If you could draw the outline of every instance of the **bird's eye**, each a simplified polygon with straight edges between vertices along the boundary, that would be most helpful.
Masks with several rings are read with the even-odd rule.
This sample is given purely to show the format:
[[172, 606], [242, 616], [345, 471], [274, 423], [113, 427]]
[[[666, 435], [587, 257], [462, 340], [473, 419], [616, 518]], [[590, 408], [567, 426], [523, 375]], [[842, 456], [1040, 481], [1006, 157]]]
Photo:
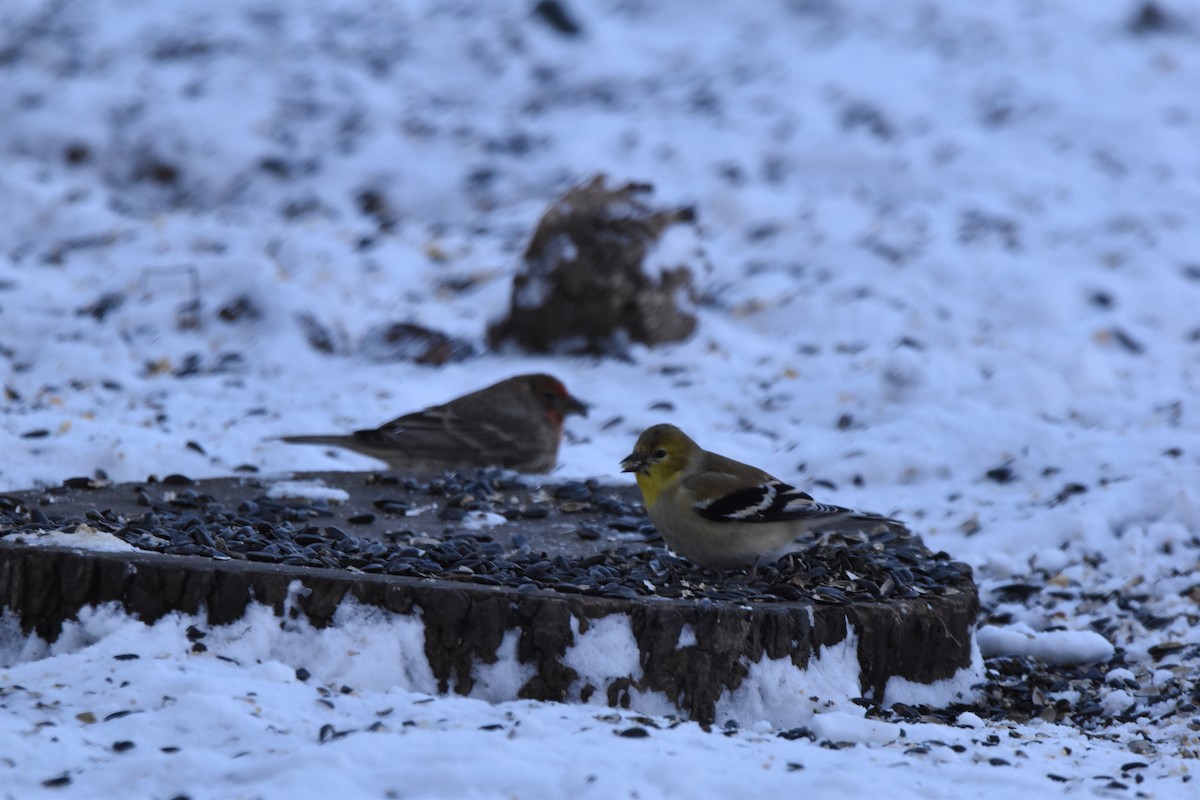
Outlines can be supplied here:
[[656, 460], [661, 460], [667, 456], [667, 451], [661, 448], [656, 450], [653, 455]]

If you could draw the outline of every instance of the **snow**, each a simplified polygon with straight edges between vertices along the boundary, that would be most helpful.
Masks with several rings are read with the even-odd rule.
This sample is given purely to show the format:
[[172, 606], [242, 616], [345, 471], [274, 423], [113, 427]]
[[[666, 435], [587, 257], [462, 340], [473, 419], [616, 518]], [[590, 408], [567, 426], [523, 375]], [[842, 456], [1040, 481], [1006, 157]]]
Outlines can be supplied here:
[[505, 524], [508, 520], [502, 515], [493, 512], [483, 511], [469, 511], [464, 517], [460, 524], [463, 529], [470, 530], [484, 530], [499, 525]]
[[289, 480], [272, 483], [267, 490], [266, 496], [275, 499], [303, 499], [315, 502], [337, 503], [344, 503], [350, 500], [350, 494], [342, 489], [335, 487], [329, 487], [319, 480]]
[[[523, 682], [520, 661], [507, 657], [476, 672], [478, 697], [435, 696], [418, 622], [348, 609], [320, 632], [260, 610], [219, 629], [179, 616], [148, 625], [96, 608], [52, 645], [19, 633], [7, 618], [0, 650], [0, 794], [7, 797], [188, 796], [702, 797], [802, 795], [959, 797], [964, 783], [981, 797], [1121, 792], [1110, 780], [1160, 798], [1189, 796], [1195, 720], [1159, 717], [1147, 690], [1197, 682], [1155, 647], [1200, 645], [1196, 613], [1200, 469], [1195, 408], [1200, 370], [1200, 170], [1196, 9], [1162, 2], [1167, 28], [1132, 31], [1137, 2], [891, 3], [869, 0], [744, 4], [661, 2], [564, 3], [583, 33], [566, 38], [520, 4], [433, 0], [396, 4], [341, 0], [207, 4], [7, 0], [0, 9], [0, 403], [0, 490], [11, 491], [101, 471], [114, 482], [178, 473], [197, 477], [379, 467], [364, 455], [279, 443], [279, 435], [364, 428], [522, 371], [552, 371], [593, 408], [588, 419], [571, 418], [554, 479], [624, 480], [616, 465], [644, 426], [671, 420], [707, 447], [759, 465], [825, 500], [908, 519], [930, 545], [974, 566], [987, 611], [978, 658], [1014, 655], [1066, 665], [1122, 659], [1106, 676], [1103, 731], [960, 714], [958, 725], [883, 722], [842, 701], [858, 679], [849, 653], [830, 647], [805, 676], [766, 661], [721, 709], [739, 724], [706, 731], [634, 691], [643, 709], [505, 700]], [[508, 306], [512, 276], [538, 217], [566, 188], [597, 173], [655, 184], [654, 203], [697, 208], [697, 228], [671, 232], [650, 268], [687, 264], [694, 271], [699, 329], [690, 341], [611, 359], [493, 353], [439, 367], [383, 361], [367, 347], [379, 327], [407, 320], [483, 346], [486, 325]], [[612, 620], [582, 634], [568, 659], [589, 669], [635, 674], [629, 631]], [[971, 690], [960, 678], [929, 687], [889, 682], [889, 702], [947, 703]], [[104, 548], [103, 536], [63, 533], [27, 541]], [[1010, 599], [1006, 586], [1036, 583], [1035, 603]], [[812, 734], [780, 737], [794, 723]]]
[[[924, 705], [935, 707], [942, 707], [952, 702], [968, 702], [976, 697], [979, 677], [983, 672], [983, 660], [977, 636], [972, 648], [972, 664], [967, 668], [958, 670], [952, 677], [927, 683], [921, 683], [894, 676], [889, 679], [885, 691], [885, 702], [893, 704], [902, 703], [913, 706]], [[957, 722], [961, 723], [961, 713]]]
[[1114, 651], [1113, 645], [1099, 634], [1089, 631], [1029, 631], [1026, 626], [986, 626], [977, 631], [976, 641], [983, 656], [1008, 655], [1032, 656], [1046, 663], [1058, 665], [1075, 664], [1106, 660], [1112, 656]]
[[134, 546], [106, 531], [99, 531], [85, 524], [75, 526], [72, 530], [58, 530], [39, 532], [35, 534], [23, 534], [13, 537], [13, 541], [25, 545], [60, 547], [101, 552], [125, 552], [138, 550]]
[[840, 644], [818, 649], [804, 671], [796, 669], [789, 658], [774, 659], [767, 657], [756, 663], [745, 664], [748, 674], [742, 685], [719, 700], [717, 711], [719, 719], [764, 721], [777, 728], [787, 728], [802, 724], [816, 725], [816, 719], [826, 713], [833, 713], [844, 707], [854, 708], [847, 699], [861, 696], [859, 666], [857, 657], [858, 639], [856, 635], [850, 634]]
[[[757, 724], [707, 733], [694, 723], [587, 705], [432, 696], [432, 677], [410, 653], [420, 651], [420, 625], [380, 635], [390, 622], [360, 609], [341, 609], [336, 624], [319, 636], [302, 621], [281, 621], [260, 605], [234, 624], [209, 628], [196, 618], [173, 614], [148, 627], [110, 608], [95, 609], [70, 626], [53, 646], [38, 648], [7, 619], [0, 638], [3, 686], [0, 731], [8, 745], [0, 769], [6, 793], [14, 797], [102, 797], [128, 793], [132, 784], [140, 796], [267, 797], [376, 796], [665, 796], [728, 797], [743, 792], [749, 779], [754, 795], [781, 796], [813, 787], [857, 796], [876, 791], [882, 779], [898, 797], [953, 797], [957, 786], [986, 769], [983, 796], [996, 797], [1022, 789], [1047, 793], [1055, 786], [1043, 774], [1118, 773], [1132, 758], [1118, 746], [1083, 739], [1064, 752], [1064, 734], [1051, 725], [1034, 725], [990, 743], [988, 726], [971, 714], [962, 726], [882, 723], [839, 708], [819, 714], [798, 738], [782, 738], [773, 726]], [[202, 631], [203, 652], [195, 651], [188, 629]], [[1067, 789], [1087, 787], [1091, 778], [1068, 778]], [[64, 774], [71, 778], [67, 786], [43, 786]]]

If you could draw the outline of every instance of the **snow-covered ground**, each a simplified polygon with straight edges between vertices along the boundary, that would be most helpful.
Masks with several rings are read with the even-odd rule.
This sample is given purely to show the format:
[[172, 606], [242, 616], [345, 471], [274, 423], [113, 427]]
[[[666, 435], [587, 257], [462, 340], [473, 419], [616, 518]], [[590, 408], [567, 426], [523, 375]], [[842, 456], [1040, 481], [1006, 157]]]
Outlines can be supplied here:
[[[1006, 626], [981, 637], [985, 656], [1097, 657], [1107, 725], [958, 719], [959, 726], [867, 720], [856, 706], [814, 716], [810, 739], [742, 718], [736, 731], [581, 707], [432, 697], [420, 671], [383, 668], [416, 641], [379, 641], [377, 623], [350, 614], [335, 631], [282, 630], [265, 617], [205, 633], [196, 653], [183, 618], [148, 627], [100, 609], [50, 649], [8, 629], [0, 646], [1, 795], [153, 797], [868, 795], [942, 797], [1069, 793], [1186, 797], [1200, 742], [1200, 444], [1195, 408], [1200, 351], [1200, 14], [1189, 2], [1156, 3], [1157, 17], [1131, 2], [800, 0], [773, 3], [613, 2], [563, 5], [582, 32], [565, 36], [523, 2], [312, 0], [193, 4], [124, 0], [6, 0], [0, 7], [0, 355], [4, 384], [0, 489], [15, 490], [101, 470], [114, 480], [374, 466], [368, 459], [271, 441], [277, 435], [365, 427], [521, 371], [549, 370], [594, 406], [589, 419], [571, 418], [555, 476], [622, 480], [616, 465], [646, 424], [673, 420], [705, 445], [795, 480], [820, 499], [894, 514], [977, 571], [989, 620]], [[696, 206], [700, 222], [667, 238], [654, 263], [693, 268], [700, 328], [691, 341], [611, 359], [485, 353], [484, 328], [507, 307], [510, 280], [539, 215], [567, 187], [597, 172], [656, 185], [655, 203]], [[378, 359], [371, 332], [407, 320], [471, 341], [479, 356], [438, 368]], [[313, 329], [325, 332], [331, 353], [310, 346]], [[1068, 709], [1079, 697], [1042, 686]]]

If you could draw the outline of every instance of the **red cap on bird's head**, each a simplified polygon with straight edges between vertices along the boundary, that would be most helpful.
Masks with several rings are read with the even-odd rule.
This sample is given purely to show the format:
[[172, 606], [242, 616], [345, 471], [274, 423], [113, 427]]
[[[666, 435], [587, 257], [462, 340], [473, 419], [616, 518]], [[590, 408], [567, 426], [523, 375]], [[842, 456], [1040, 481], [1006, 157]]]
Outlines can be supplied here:
[[545, 410], [547, 418], [559, 426], [567, 415], [574, 414], [587, 416], [588, 405], [570, 394], [562, 382], [552, 376], [545, 374], [535, 374], [524, 377], [524, 381]]

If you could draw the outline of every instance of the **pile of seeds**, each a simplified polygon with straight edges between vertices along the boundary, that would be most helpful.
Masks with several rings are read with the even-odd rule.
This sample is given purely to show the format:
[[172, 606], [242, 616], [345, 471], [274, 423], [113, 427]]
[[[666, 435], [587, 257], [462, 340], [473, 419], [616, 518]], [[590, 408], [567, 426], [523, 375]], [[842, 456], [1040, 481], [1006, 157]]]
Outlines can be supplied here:
[[[973, 591], [970, 568], [942, 553], [932, 554], [914, 534], [894, 530], [852, 535], [825, 535], [760, 571], [752, 582], [740, 571], [722, 573], [699, 569], [666, 551], [640, 505], [631, 504], [591, 483], [571, 482], [530, 498], [524, 486], [501, 472], [485, 470], [471, 476], [449, 473], [430, 481], [376, 475], [375, 482], [395, 482], [397, 498], [374, 501], [378, 513], [393, 516], [399, 524], [417, 497], [437, 502], [442, 529], [437, 535], [404, 526], [385, 532], [382, 540], [358, 537], [329, 522], [334, 513], [325, 501], [272, 499], [265, 494], [230, 505], [194, 488], [184, 477], [163, 480], [179, 487], [159, 500], [139, 487], [137, 503], [146, 510], [136, 514], [91, 509], [76, 517], [52, 517], [26, 499], [0, 497], [0, 537], [80, 527], [112, 534], [142, 551], [332, 569], [509, 587], [521, 591], [550, 591], [631, 599], [641, 597], [681, 598], [742, 603], [809, 601], [834, 604], [871, 602]], [[588, 523], [574, 527], [576, 537], [596, 544], [583, 555], [550, 554], [534, 546], [520, 533], [498, 537], [488, 530], [470, 530], [465, 521], [474, 512], [496, 513], [512, 521], [569, 514], [589, 510]]]

